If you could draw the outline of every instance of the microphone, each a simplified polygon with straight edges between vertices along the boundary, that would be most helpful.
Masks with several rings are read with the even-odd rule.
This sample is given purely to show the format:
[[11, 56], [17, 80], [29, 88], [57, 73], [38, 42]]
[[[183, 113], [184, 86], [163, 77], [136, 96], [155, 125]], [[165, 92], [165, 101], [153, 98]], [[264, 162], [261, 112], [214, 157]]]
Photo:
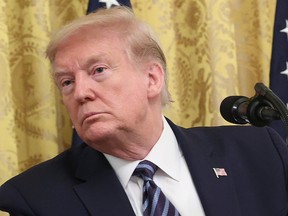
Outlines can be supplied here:
[[238, 124], [245, 124], [249, 123], [253, 125], [258, 127], [262, 127], [269, 124], [271, 120], [277, 120], [281, 119], [280, 113], [276, 110], [271, 102], [267, 100], [263, 95], [257, 95], [251, 98], [243, 96], [229, 96], [223, 100], [220, 106], [220, 112], [223, 118], [227, 121], [231, 123]]

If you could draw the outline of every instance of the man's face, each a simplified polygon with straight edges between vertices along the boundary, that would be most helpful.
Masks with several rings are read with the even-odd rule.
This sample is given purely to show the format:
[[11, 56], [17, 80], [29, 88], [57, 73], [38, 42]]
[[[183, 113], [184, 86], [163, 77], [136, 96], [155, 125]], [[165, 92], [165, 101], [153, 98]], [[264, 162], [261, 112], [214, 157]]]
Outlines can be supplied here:
[[53, 66], [56, 82], [63, 97], [63, 101], [68, 111], [74, 126], [81, 138], [89, 144], [104, 141], [114, 136], [120, 136], [125, 133], [129, 133], [133, 134], [145, 119], [147, 114], [148, 106], [147, 90], [149, 85], [149, 78], [143, 67], [137, 67], [129, 60], [125, 51], [125, 46], [116, 34], [112, 34], [106, 31], [85, 29], [82, 32], [72, 36], [58, 47]]

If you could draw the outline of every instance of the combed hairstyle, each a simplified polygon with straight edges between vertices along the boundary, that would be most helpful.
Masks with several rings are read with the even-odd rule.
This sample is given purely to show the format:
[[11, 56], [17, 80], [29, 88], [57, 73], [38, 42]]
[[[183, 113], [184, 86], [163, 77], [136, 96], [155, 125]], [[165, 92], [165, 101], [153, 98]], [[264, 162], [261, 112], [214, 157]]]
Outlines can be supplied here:
[[118, 6], [107, 9], [99, 9], [95, 12], [79, 18], [66, 25], [53, 36], [46, 50], [46, 54], [51, 63], [53, 63], [57, 50], [58, 45], [59, 46], [72, 35], [81, 32], [81, 29], [89, 27], [90, 28], [94, 27], [104, 29], [109, 29], [116, 32], [120, 35], [121, 39], [125, 45], [128, 58], [138, 64], [152, 60], [157, 62], [163, 66], [165, 83], [161, 93], [161, 101], [163, 107], [171, 101], [167, 86], [167, 68], [165, 56], [160, 46], [156, 35], [148, 24], [136, 18], [134, 14], [130, 8], [122, 6]]

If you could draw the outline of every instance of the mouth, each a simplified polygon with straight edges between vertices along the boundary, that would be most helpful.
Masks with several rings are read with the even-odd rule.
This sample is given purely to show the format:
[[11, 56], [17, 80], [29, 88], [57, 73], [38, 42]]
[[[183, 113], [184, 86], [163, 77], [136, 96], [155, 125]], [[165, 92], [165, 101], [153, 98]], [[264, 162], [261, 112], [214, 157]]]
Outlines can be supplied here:
[[83, 125], [85, 121], [89, 121], [91, 118], [91, 120], [100, 115], [104, 114], [104, 112], [88, 112], [90, 113], [85, 113], [82, 118], [82, 122], [81, 120], [82, 125]]

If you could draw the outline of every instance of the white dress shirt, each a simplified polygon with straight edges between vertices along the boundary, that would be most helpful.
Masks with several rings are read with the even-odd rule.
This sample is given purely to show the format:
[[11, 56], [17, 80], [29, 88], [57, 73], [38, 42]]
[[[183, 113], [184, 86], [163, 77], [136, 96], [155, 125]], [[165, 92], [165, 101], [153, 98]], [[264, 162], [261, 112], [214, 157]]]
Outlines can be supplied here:
[[[155, 174], [153, 179], [157, 185], [158, 185], [169, 200], [176, 208], [182, 216], [203, 216], [205, 215], [200, 201], [193, 182], [185, 160], [177, 142], [175, 135], [163, 116], [163, 131], [159, 139], [150, 152], [144, 160], [148, 160], [156, 164], [159, 168]], [[128, 161], [106, 154], [105, 155], [106, 157], [116, 173], [129, 199], [134, 211], [137, 216], [142, 216], [142, 198], [143, 180], [137, 176], [132, 176], [133, 172], [140, 161]]]

